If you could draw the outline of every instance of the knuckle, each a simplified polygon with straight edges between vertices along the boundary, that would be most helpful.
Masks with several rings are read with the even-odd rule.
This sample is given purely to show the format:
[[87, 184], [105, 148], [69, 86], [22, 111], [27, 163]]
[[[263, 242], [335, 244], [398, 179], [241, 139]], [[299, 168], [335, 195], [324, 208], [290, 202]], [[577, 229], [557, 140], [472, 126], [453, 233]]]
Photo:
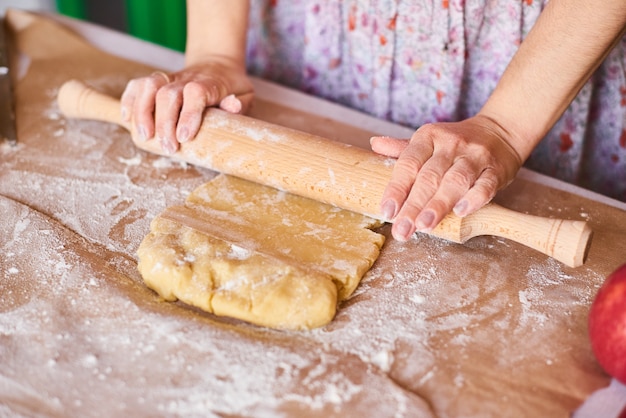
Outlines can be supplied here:
[[501, 184], [498, 178], [490, 171], [487, 171], [483, 174], [482, 179], [482, 184], [487, 188], [494, 189], [494, 190], [498, 188]]
[[473, 188], [467, 193], [465, 197], [469, 203], [470, 212], [477, 210], [492, 200], [495, 194], [495, 193], [491, 194], [488, 190], [478, 187], [477, 188]]
[[412, 158], [407, 159], [399, 159], [394, 166], [390, 183], [402, 188], [407, 193], [415, 182], [417, 180], [420, 167], [420, 163]]
[[485, 203], [491, 200], [496, 195], [496, 190], [492, 188], [485, 185], [481, 185], [483, 186], [476, 187], [472, 189], [474, 197], [474, 200], [478, 203]]
[[390, 198], [401, 202], [405, 201], [408, 195], [410, 190], [410, 185], [408, 188], [406, 185], [396, 181], [392, 180], [387, 185], [383, 194], [382, 201], [386, 200]]
[[438, 172], [431, 169], [422, 169], [419, 174], [419, 182], [422, 188], [425, 187], [431, 190], [436, 190], [441, 182], [441, 178]]
[[477, 181], [471, 190], [471, 194], [474, 196], [474, 200], [481, 202], [486, 202], [491, 200], [496, 194], [499, 188], [499, 183], [497, 179], [491, 176], [482, 176], [479, 181]]
[[427, 124], [421, 126], [416, 133], [418, 132], [422, 135], [432, 138], [433, 142], [444, 144], [447, 147], [453, 147], [459, 144], [467, 144], [468, 142], [465, 135], [450, 128], [450, 124], [446, 123], [433, 123]]
[[183, 88], [183, 94], [187, 96], [198, 97], [203, 96], [205, 93], [205, 87], [200, 83], [195, 81], [191, 81], [187, 83], [186, 83]]
[[488, 168], [482, 173], [481, 177], [481, 181], [485, 186], [496, 190], [507, 185], [512, 181], [514, 177], [514, 173], [509, 173], [505, 167], [492, 167], [494, 166]]
[[141, 83], [144, 88], [147, 89], [155, 91], [159, 89], [160, 86], [161, 88], [161, 81], [157, 79], [154, 77], [145, 77], [141, 79]]
[[428, 123], [421, 125], [416, 131], [413, 137], [421, 136], [419, 135], [426, 136], [438, 136], [441, 132], [441, 125], [434, 123]]
[[446, 173], [445, 178], [445, 182], [457, 188], [462, 188], [466, 190], [470, 187], [472, 182], [472, 178], [471, 173], [467, 171], [455, 170], [451, 170]]
[[193, 113], [202, 111], [206, 107], [207, 103], [207, 91], [203, 85], [199, 83], [194, 83], [186, 84], [183, 90], [183, 107], [186, 112]]
[[493, 165], [498, 163], [497, 159], [493, 152], [483, 144], [473, 144], [471, 151], [475, 157], [476, 161], [482, 162], [486, 165]]
[[412, 175], [416, 175], [421, 164], [417, 156], [410, 154], [406, 155], [402, 155], [395, 163], [394, 166], [394, 172], [399, 173], [407, 173]]
[[157, 90], [156, 94], [156, 98], [157, 102], [166, 103], [177, 103], [180, 97], [179, 91], [175, 88], [168, 85], [162, 87]]

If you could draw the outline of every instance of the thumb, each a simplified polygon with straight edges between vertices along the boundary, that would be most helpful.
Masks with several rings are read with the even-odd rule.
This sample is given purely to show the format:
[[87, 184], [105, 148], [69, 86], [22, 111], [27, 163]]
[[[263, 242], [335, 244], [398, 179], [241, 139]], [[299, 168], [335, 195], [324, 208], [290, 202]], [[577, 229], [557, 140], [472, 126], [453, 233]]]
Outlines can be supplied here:
[[373, 151], [379, 154], [390, 157], [394, 158], [398, 158], [402, 152], [407, 147], [409, 143], [409, 139], [402, 139], [385, 136], [375, 136], [370, 139], [370, 144]]
[[232, 94], [227, 96], [221, 100], [219, 106], [221, 109], [231, 113], [240, 114], [246, 114], [250, 107], [251, 107], [254, 96], [254, 92], [250, 92], [239, 95]]

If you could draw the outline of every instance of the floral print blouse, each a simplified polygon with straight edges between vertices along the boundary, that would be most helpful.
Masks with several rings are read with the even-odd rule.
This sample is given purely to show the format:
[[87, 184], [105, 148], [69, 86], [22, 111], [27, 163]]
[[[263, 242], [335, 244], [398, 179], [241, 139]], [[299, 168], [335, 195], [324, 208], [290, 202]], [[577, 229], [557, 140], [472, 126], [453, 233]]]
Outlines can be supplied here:
[[[415, 129], [424, 123], [464, 119], [477, 113], [485, 102], [514, 54], [547, 2], [537, 0], [251, 0], [247, 58], [250, 73]], [[560, 120], [534, 151], [525, 165], [529, 168], [626, 202], [626, 36], [618, 44], [582, 90]]]

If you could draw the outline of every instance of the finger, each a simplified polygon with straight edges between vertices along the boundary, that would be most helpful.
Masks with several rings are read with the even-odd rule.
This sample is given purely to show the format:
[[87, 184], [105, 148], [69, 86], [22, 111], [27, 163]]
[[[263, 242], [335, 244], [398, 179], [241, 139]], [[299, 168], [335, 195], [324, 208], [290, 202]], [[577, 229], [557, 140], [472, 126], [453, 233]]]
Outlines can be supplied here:
[[490, 170], [485, 170], [476, 180], [473, 185], [454, 207], [454, 213], [458, 216], [463, 217], [475, 212], [493, 199], [498, 189], [498, 180], [496, 175]]
[[196, 136], [200, 128], [205, 108], [207, 107], [207, 95], [204, 86], [195, 82], [190, 82], [185, 85], [183, 89], [183, 100], [182, 107], [176, 130], [176, 137], [179, 143], [183, 143], [188, 141]]
[[415, 178], [407, 197], [400, 207], [396, 220], [397, 224], [392, 227], [392, 234], [396, 240], [407, 241], [413, 233], [417, 230], [423, 231], [428, 229], [431, 224], [437, 220], [438, 213], [431, 208], [426, 209], [426, 206], [439, 188], [442, 178], [450, 166], [450, 157], [445, 153], [442, 152], [433, 154], [431, 158], [426, 161]]
[[228, 112], [236, 114], [241, 112], [242, 105], [238, 98], [233, 94], [232, 94], [225, 97], [220, 101], [219, 108]]
[[168, 84], [172, 82], [169, 75], [162, 71], [155, 71], [149, 76], [153, 78], [158, 78], [164, 80], [164, 84]]
[[220, 101], [219, 107], [224, 110], [230, 113], [239, 114], [245, 114], [251, 106], [254, 96], [254, 92], [248, 92], [250, 93], [236, 94], [238, 95], [232, 94], [225, 97]]
[[157, 92], [155, 102], [155, 127], [156, 135], [163, 150], [169, 154], [173, 154], [178, 150], [179, 144], [176, 138], [176, 128], [183, 103], [182, 86], [175, 83], [171, 83], [160, 88]]
[[398, 158], [400, 155], [406, 148], [409, 144], [409, 140], [405, 139], [400, 139], [391, 137], [383, 136], [375, 136], [370, 139], [370, 144], [373, 151], [379, 154], [390, 157], [394, 158]]
[[202, 86], [205, 95], [205, 99], [207, 106], [219, 106], [220, 101], [229, 94], [224, 87], [220, 87], [221, 85], [220, 83], [219, 86], [215, 80], [204, 81], [206, 82]]
[[392, 172], [391, 178], [383, 193], [381, 201], [381, 213], [384, 218], [390, 220], [394, 218], [410, 193], [416, 178], [425, 161], [432, 156], [433, 149], [432, 142], [413, 139], [409, 143], [394, 165]]
[[136, 98], [137, 84], [137, 80], [130, 80], [121, 96], [120, 101], [120, 105], [121, 117], [123, 122], [130, 122], [132, 113], [131, 112]]
[[[186, 84], [183, 90], [183, 96], [178, 123], [176, 127], [175, 137], [178, 143], [182, 143], [187, 142], [196, 136], [200, 130], [205, 109], [209, 106], [217, 106], [225, 99], [220, 92], [220, 88], [214, 83], [200, 83], [192, 81]], [[227, 100], [226, 106], [232, 106], [233, 108], [237, 106], [237, 99], [232, 98]], [[243, 107], [240, 102], [237, 110], [241, 110]]]
[[461, 199], [475, 183], [480, 170], [473, 166], [468, 160], [463, 158], [456, 161], [448, 170], [444, 172], [437, 187], [432, 196], [416, 219], [416, 230], [423, 232], [429, 232], [437, 226], [445, 216], [449, 214]]
[[154, 117], [156, 95], [159, 88], [165, 84], [165, 80], [162, 77], [154, 76], [145, 77], [136, 81], [137, 86], [132, 109], [132, 116], [137, 134], [140, 139], [145, 141], [150, 138], [154, 137], [155, 130], [154, 125], [155, 124]]

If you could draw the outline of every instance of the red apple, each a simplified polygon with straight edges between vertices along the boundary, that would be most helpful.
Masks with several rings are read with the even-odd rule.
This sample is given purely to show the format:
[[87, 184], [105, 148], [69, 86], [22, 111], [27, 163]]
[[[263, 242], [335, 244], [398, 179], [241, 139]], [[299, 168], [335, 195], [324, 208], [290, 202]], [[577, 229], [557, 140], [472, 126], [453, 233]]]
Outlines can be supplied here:
[[596, 295], [591, 307], [589, 315], [589, 334], [593, 351], [599, 363], [606, 372], [626, 385], [626, 263], [608, 276], [604, 283]]

